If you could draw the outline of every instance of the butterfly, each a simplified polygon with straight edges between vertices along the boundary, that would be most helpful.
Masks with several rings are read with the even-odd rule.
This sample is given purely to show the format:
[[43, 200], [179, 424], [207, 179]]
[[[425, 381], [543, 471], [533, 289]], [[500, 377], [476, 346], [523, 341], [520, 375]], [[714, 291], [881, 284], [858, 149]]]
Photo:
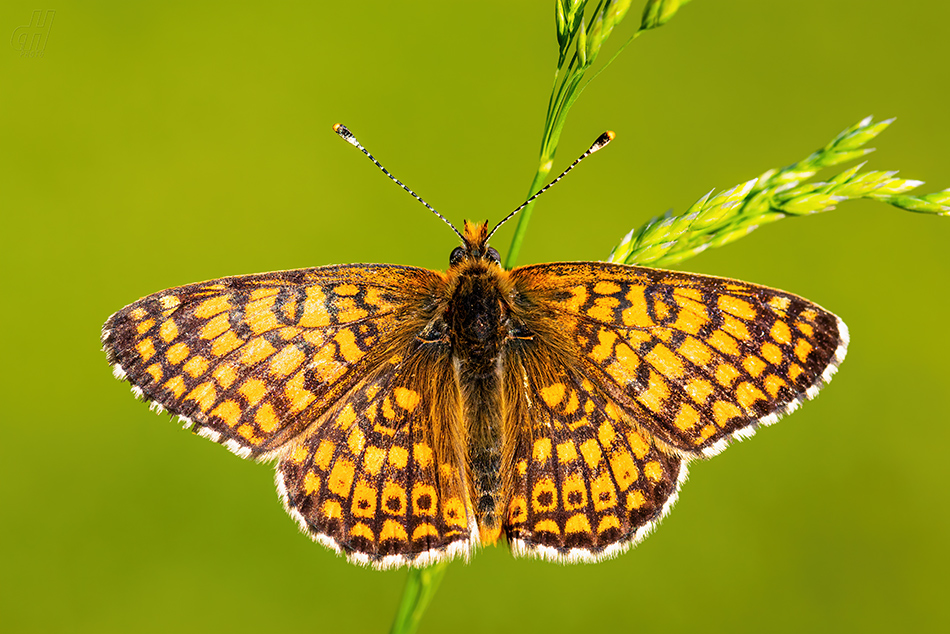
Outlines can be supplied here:
[[[187, 427], [245, 458], [276, 462], [276, 485], [284, 507], [310, 537], [357, 563], [382, 568], [425, 565], [470, 553], [504, 536], [514, 554], [562, 562], [596, 561], [618, 554], [642, 539], [672, 507], [692, 460], [712, 456], [815, 396], [845, 357], [849, 333], [841, 319], [806, 299], [778, 290], [730, 279], [602, 262], [547, 263], [504, 269], [487, 224], [466, 222], [446, 272], [383, 264], [339, 265], [223, 278], [161, 291], [136, 301], [111, 316], [102, 329], [103, 348], [117, 378], [129, 381], [135, 395], [181, 418]], [[336, 131], [377, 162], [342, 125]], [[582, 158], [606, 144], [613, 136], [602, 136]]]

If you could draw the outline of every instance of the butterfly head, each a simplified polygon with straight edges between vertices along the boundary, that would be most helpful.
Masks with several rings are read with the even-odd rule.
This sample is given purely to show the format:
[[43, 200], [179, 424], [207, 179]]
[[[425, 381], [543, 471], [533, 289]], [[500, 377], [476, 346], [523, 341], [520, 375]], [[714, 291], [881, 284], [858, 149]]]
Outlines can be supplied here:
[[497, 250], [488, 245], [489, 232], [487, 222], [481, 223], [471, 223], [466, 221], [464, 226], [463, 245], [455, 248], [450, 255], [450, 267], [456, 267], [467, 261], [487, 261], [500, 265], [501, 258]]

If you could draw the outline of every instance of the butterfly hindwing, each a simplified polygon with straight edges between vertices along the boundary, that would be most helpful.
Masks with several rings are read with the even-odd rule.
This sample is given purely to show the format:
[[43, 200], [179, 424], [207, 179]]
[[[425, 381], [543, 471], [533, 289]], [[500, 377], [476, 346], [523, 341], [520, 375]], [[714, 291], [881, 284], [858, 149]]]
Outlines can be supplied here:
[[455, 555], [468, 556], [477, 538], [466, 481], [459, 391], [446, 345], [417, 342], [404, 358], [398, 358], [376, 373], [376, 377], [362, 383], [280, 461], [277, 474], [278, 488], [288, 511], [311, 537], [359, 562], [383, 568], [405, 565], [421, 566]]
[[301, 433], [399, 345], [397, 333], [410, 333], [421, 306], [440, 276], [424, 269], [383, 265], [352, 265], [324, 267], [226, 278], [170, 289], [145, 297], [112, 315], [103, 328], [103, 347], [116, 375], [130, 381], [136, 394], [185, 419], [199, 433], [225, 445], [241, 456], [267, 456]]
[[808, 398], [814, 397], [844, 358], [848, 341], [847, 328], [837, 317], [813, 303], [789, 293], [733, 280], [605, 263], [581, 262], [528, 266], [511, 271], [512, 280], [528, 304], [562, 329], [561, 339], [569, 342], [576, 367], [668, 451], [688, 456], [710, 456], [722, 450], [731, 438], [749, 435], [760, 425], [770, 424]]

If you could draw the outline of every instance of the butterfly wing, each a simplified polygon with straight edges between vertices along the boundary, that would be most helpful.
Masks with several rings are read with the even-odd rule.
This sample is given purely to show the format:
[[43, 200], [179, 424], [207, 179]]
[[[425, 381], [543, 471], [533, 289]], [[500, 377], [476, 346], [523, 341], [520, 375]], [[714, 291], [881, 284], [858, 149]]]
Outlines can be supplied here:
[[728, 279], [604, 263], [563, 263], [523, 267], [512, 272], [513, 280], [527, 302], [561, 325], [579, 369], [638, 425], [654, 436], [666, 450], [686, 456], [712, 456], [725, 448], [731, 439], [749, 436], [761, 425], [768, 425], [818, 393], [844, 359], [848, 341], [847, 328], [839, 318], [810, 301], [782, 291]]
[[731, 439], [745, 437], [816, 395], [844, 358], [848, 331], [837, 317], [805, 299], [777, 290], [725, 279], [604, 263], [566, 263], [529, 266], [512, 271], [514, 311], [535, 333], [509, 342], [504, 394], [508, 404], [507, 489], [511, 498], [505, 528], [514, 553], [562, 561], [595, 560], [615, 554], [641, 539], [672, 506], [690, 459], [719, 453]]
[[312, 538], [348, 556], [353, 562], [388, 568], [406, 565], [421, 566], [458, 555], [467, 557], [478, 541], [466, 483], [460, 398], [449, 346], [439, 341], [415, 341], [405, 354], [362, 383], [278, 463], [277, 486], [288, 511]]
[[142, 298], [111, 316], [102, 329], [103, 348], [116, 376], [129, 381], [135, 394], [184, 419], [196, 432], [217, 441], [243, 457], [267, 457], [298, 436], [354, 387], [360, 378], [395, 353], [426, 323], [427, 299], [442, 282], [439, 274], [422, 269], [382, 265], [352, 265], [324, 267], [226, 278], [174, 288]]

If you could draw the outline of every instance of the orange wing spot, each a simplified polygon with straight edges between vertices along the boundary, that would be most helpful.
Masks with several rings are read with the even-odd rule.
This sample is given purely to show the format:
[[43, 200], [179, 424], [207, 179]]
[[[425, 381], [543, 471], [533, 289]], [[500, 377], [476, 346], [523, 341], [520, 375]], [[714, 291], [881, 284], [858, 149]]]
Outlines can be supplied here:
[[532, 492], [532, 507], [535, 512], [547, 512], [553, 510], [557, 504], [557, 490], [553, 481], [549, 478], [543, 478], [534, 485]]
[[172, 392], [177, 400], [184, 394], [186, 387], [183, 377], [181, 375], [177, 375], [164, 384], [164, 387]]
[[304, 328], [319, 328], [324, 327], [330, 324], [330, 316], [327, 310], [325, 301], [326, 297], [321, 287], [315, 285], [307, 287], [306, 292], [306, 299], [304, 300], [302, 313], [297, 325]]
[[534, 460], [542, 463], [547, 461], [552, 455], [552, 446], [550, 438], [542, 438], [534, 441], [532, 455]]
[[163, 376], [163, 372], [162, 367], [160, 363], [154, 363], [146, 369], [146, 372], [150, 374], [156, 383], [160, 381]]
[[725, 354], [736, 355], [739, 353], [737, 342], [734, 338], [730, 336], [721, 330], [716, 330], [708, 337], [707, 342], [713, 347]]
[[812, 309], [808, 309], [803, 311], [800, 315], [801, 318], [809, 322], [813, 322], [817, 316], [817, 312]]
[[267, 388], [264, 382], [254, 378], [247, 378], [237, 391], [242, 394], [247, 401], [249, 406], [253, 406], [258, 404], [267, 392]]
[[339, 496], [344, 497], [348, 497], [353, 481], [354, 473], [355, 469], [352, 461], [344, 457], [340, 457], [336, 461], [328, 479], [328, 486], [331, 492]]
[[312, 495], [320, 490], [321, 483], [321, 477], [312, 471], [308, 471], [305, 476], [303, 481], [305, 494]]
[[626, 502], [627, 511], [636, 510], [645, 505], [646, 499], [641, 490], [635, 490], [627, 495]]
[[695, 365], [700, 367], [704, 366], [710, 362], [712, 358], [712, 350], [697, 338], [687, 336], [678, 349], [678, 353]]
[[207, 319], [232, 308], [228, 296], [215, 296], [204, 301], [195, 308], [194, 315], [201, 319]]
[[347, 403], [340, 411], [335, 420], [336, 426], [342, 429], [347, 429], [357, 420], [357, 416], [351, 403]]
[[606, 421], [600, 425], [598, 432], [598, 438], [601, 444], [605, 448], [609, 448], [616, 437], [616, 432], [610, 422]]
[[626, 298], [630, 304], [630, 307], [622, 311], [622, 319], [624, 324], [629, 327], [653, 327], [655, 324], [647, 312], [646, 308], [647, 304], [644, 296], [645, 286], [633, 285], [627, 294]]
[[797, 382], [798, 377], [804, 372], [803, 368], [797, 364], [793, 364], [789, 367], [788, 374], [789, 378], [794, 382]]
[[259, 428], [265, 433], [272, 433], [279, 425], [279, 420], [271, 403], [266, 402], [259, 407], [255, 415], [255, 421]]
[[413, 447], [413, 459], [421, 468], [426, 469], [433, 463], [433, 451], [427, 444], [417, 443]]
[[535, 523], [534, 528], [534, 532], [545, 532], [552, 533], [556, 535], [560, 535], [560, 528], [554, 520], [546, 519]]
[[220, 403], [214, 410], [210, 412], [210, 416], [214, 416], [220, 418], [230, 427], [234, 427], [239, 421], [241, 414], [241, 409], [235, 400], [227, 400]]
[[[699, 289], [687, 287], [676, 287], [673, 292], [675, 297], [687, 298], [699, 302], [703, 301], [702, 294]], [[670, 283], [674, 281], [670, 279], [668, 280], [664, 280], [664, 283]]]
[[765, 360], [774, 365], [778, 365], [782, 362], [783, 356], [781, 350], [774, 344], [770, 342], [765, 342], [761, 347], [761, 353]]
[[406, 494], [403, 487], [388, 479], [383, 487], [381, 502], [384, 510], [387, 514], [396, 515], [405, 515], [406, 511]]
[[585, 484], [580, 475], [574, 473], [567, 477], [563, 483], [562, 488], [563, 508], [567, 510], [576, 510], [587, 506], [587, 490]]
[[600, 281], [593, 288], [594, 292], [601, 295], [612, 295], [621, 292], [621, 286], [613, 282], [607, 281]]
[[278, 334], [284, 341], [289, 341], [299, 336], [302, 332], [299, 328], [287, 326], [288, 327], [282, 327], [278, 330]]
[[765, 362], [761, 359], [754, 355], [748, 355], [743, 361], [743, 368], [747, 373], [756, 378], [765, 370], [766, 366]]
[[237, 428], [237, 432], [243, 437], [254, 444], [260, 444], [261, 439], [255, 437], [254, 428], [248, 424], [244, 424]]
[[365, 388], [364, 393], [365, 397], [367, 401], [373, 401], [378, 393], [380, 388], [378, 384], [375, 383]]
[[333, 292], [337, 295], [342, 296], [351, 296], [355, 295], [359, 292], [359, 288], [355, 285], [351, 284], [342, 284], [333, 288]]
[[155, 355], [155, 350], [153, 342], [150, 338], [146, 338], [136, 343], [136, 349], [143, 362], [148, 360]]
[[704, 379], [698, 378], [694, 378], [684, 385], [684, 390], [694, 402], [700, 405], [704, 405], [710, 394], [714, 393], [714, 388], [710, 382]]
[[682, 430], [687, 431], [693, 428], [700, 421], [700, 416], [697, 410], [687, 403], [683, 403], [674, 421], [675, 426]]
[[745, 320], [753, 320], [756, 316], [756, 311], [750, 303], [738, 298], [728, 295], [720, 295], [717, 302], [720, 309], [725, 312]]
[[414, 515], [418, 515], [435, 516], [438, 500], [435, 488], [430, 485], [417, 483], [413, 486], [412, 493], [412, 511]]
[[572, 296], [561, 304], [570, 312], [579, 312], [580, 308], [585, 304], [588, 298], [588, 290], [583, 286], [575, 286], [570, 291]]
[[354, 525], [349, 531], [349, 533], [352, 538], [361, 537], [371, 541], [375, 541], [375, 536], [373, 532], [367, 524], [361, 522]]
[[352, 363], [360, 359], [364, 354], [356, 344], [356, 338], [354, 332], [350, 329], [345, 329], [338, 332], [334, 338], [339, 346], [340, 352], [347, 363]]
[[160, 303], [165, 310], [172, 310], [176, 308], [180, 305], [180, 300], [176, 297], [172, 295], [166, 295], [159, 298]]
[[540, 389], [540, 394], [545, 403], [552, 408], [562, 401], [565, 391], [565, 385], [562, 383], [556, 383]]
[[404, 527], [396, 521], [390, 519], [385, 521], [379, 536], [380, 541], [393, 540], [404, 541], [408, 541], [408, 535]]
[[425, 539], [431, 536], [436, 538], [439, 537], [439, 533], [434, 525], [427, 523], [421, 523], [413, 532], [412, 539], [414, 540]]
[[565, 527], [565, 533], [591, 533], [592, 531], [588, 518], [583, 514], [578, 513], [567, 520]]
[[315, 329], [307, 329], [302, 331], [302, 337], [306, 342], [315, 348], [319, 348], [323, 346], [326, 340], [325, 334], [323, 330]]
[[704, 325], [710, 321], [706, 306], [696, 301], [689, 299], [678, 297], [674, 297], [681, 310], [676, 320], [672, 326], [673, 328], [693, 335], [697, 335]]
[[182, 362], [189, 354], [190, 350], [187, 344], [181, 342], [171, 346], [165, 353], [166, 360], [170, 363], [176, 365]]
[[[155, 319], [150, 319], [145, 321], [141, 322], [137, 325], [137, 330], [138, 334], [143, 334], [152, 328], [155, 324]], [[174, 323], [172, 322], [163, 322], [166, 323]]]
[[[725, 427], [731, 419], [741, 416], [741, 410], [733, 403], [725, 401], [717, 401], [713, 406], [713, 416], [716, 423], [719, 427]], [[706, 434], [707, 430], [710, 426], [708, 425], [701, 433]], [[709, 437], [707, 434], [702, 440], [704, 440]]]
[[509, 505], [509, 514], [508, 518], [509, 524], [519, 524], [525, 522], [527, 518], [527, 504], [525, 498], [520, 496], [515, 496], [511, 501]]
[[465, 508], [461, 500], [457, 497], [451, 497], [443, 503], [443, 518], [448, 525], [460, 527], [465, 527], [467, 523], [466, 513]]
[[619, 304], [619, 299], [612, 297], [598, 297], [587, 311], [587, 315], [593, 319], [604, 322], [609, 322], [611, 323], [615, 321], [614, 310]]
[[577, 454], [576, 447], [573, 440], [567, 440], [566, 442], [558, 444], [556, 448], [558, 460], [561, 463], [571, 462], [577, 459]]
[[212, 352], [217, 356], [223, 356], [231, 352], [245, 343], [246, 341], [236, 336], [234, 332], [229, 330], [214, 340], [212, 346]]
[[405, 448], [398, 446], [391, 446], [389, 453], [389, 464], [399, 469], [404, 469], [408, 462], [408, 452]]
[[298, 368], [305, 359], [305, 355], [295, 344], [288, 344], [279, 351], [273, 358], [270, 363], [269, 370], [272, 374], [279, 376], [286, 376]]
[[389, 307], [389, 305], [382, 297], [378, 288], [374, 287], [370, 287], [365, 292], [363, 300], [365, 304], [376, 307]]
[[640, 359], [626, 343], [619, 343], [615, 349], [616, 361], [607, 368], [607, 372], [613, 377], [622, 385], [629, 383], [632, 379], [636, 370], [640, 363]]
[[217, 398], [217, 392], [215, 388], [214, 383], [209, 380], [195, 387], [185, 398], [185, 400], [192, 400], [197, 403], [202, 412], [207, 412], [215, 402]]
[[718, 432], [716, 425], [710, 424], [705, 425], [701, 430], [700, 434], [693, 442], [697, 445], [701, 444]]
[[354, 516], [367, 518], [376, 516], [377, 498], [376, 490], [361, 479], [357, 481], [353, 492], [351, 506], [351, 511]]
[[579, 400], [578, 395], [576, 391], [572, 390], [567, 404], [565, 405], [563, 410], [565, 414], [572, 415], [576, 412], [579, 407]]
[[354, 455], [360, 455], [365, 447], [366, 441], [365, 436], [361, 429], [357, 426], [354, 426], [348, 437], [347, 443], [350, 450]]
[[202, 376], [207, 370], [209, 366], [208, 360], [204, 357], [200, 355], [195, 355], [188, 360], [184, 365], [182, 369], [184, 372], [195, 378]]
[[143, 309], [139, 307], [130, 311], [129, 316], [134, 320], [140, 320], [147, 316], [147, 312]]
[[314, 464], [324, 471], [328, 468], [333, 456], [336, 446], [333, 442], [327, 439], [323, 439], [314, 454], [313, 461]]
[[292, 461], [297, 464], [301, 464], [308, 454], [308, 451], [306, 447], [302, 445], [295, 448], [291, 456]]
[[227, 331], [230, 327], [230, 322], [228, 313], [222, 313], [206, 322], [198, 333], [201, 339], [210, 340], [215, 338]]
[[616, 505], [616, 490], [611, 479], [609, 472], [605, 471], [591, 482], [591, 495], [595, 510], [602, 511], [612, 508]]
[[249, 298], [251, 301], [255, 301], [274, 296], [278, 295], [279, 289], [274, 287], [270, 287], [268, 288], [262, 288], [256, 289], [252, 291]]
[[581, 454], [589, 467], [593, 471], [603, 462], [603, 455], [599, 443], [594, 438], [590, 438], [583, 442], [580, 447]]
[[733, 381], [740, 376], [739, 371], [733, 366], [729, 364], [722, 364], [717, 367], [715, 378], [717, 382], [724, 387], [730, 387]]
[[247, 366], [255, 365], [274, 354], [276, 350], [272, 344], [262, 337], [256, 337], [248, 342], [247, 346], [243, 350], [240, 362]]
[[385, 450], [375, 446], [368, 446], [363, 457], [363, 467], [369, 475], [374, 476], [379, 474], [385, 462], [386, 454]]
[[787, 385], [786, 381], [774, 374], [769, 374], [765, 379], [764, 383], [766, 390], [773, 399], [777, 397], [778, 393], [782, 387]]
[[597, 530], [598, 534], [603, 533], [611, 529], [618, 529], [620, 525], [618, 518], [614, 515], [611, 514], [604, 517], [600, 520]]
[[274, 303], [275, 298], [270, 298], [249, 304], [245, 314], [245, 323], [250, 327], [254, 334], [259, 335], [275, 329], [279, 327], [279, 323], [275, 315], [268, 307]]
[[420, 397], [419, 393], [413, 390], [401, 387], [394, 388], [394, 396], [397, 405], [406, 411], [411, 412], [416, 408], [420, 401]]
[[294, 413], [302, 411], [308, 407], [317, 398], [314, 394], [303, 387], [305, 379], [304, 371], [300, 371], [291, 379], [287, 382], [284, 390], [284, 394], [290, 402], [290, 412]]
[[676, 379], [682, 376], [685, 371], [683, 364], [680, 360], [669, 348], [662, 344], [657, 344], [644, 358], [665, 377]]
[[791, 343], [791, 332], [788, 325], [782, 321], [776, 321], [773, 325], [770, 331], [770, 336], [777, 342], [781, 344], [787, 344]]
[[522, 460], [517, 463], [516, 468], [519, 475], [523, 477], [526, 475], [527, 469], [527, 460]]
[[796, 322], [796, 328], [807, 337], [813, 337], [814, 333], [813, 327], [809, 324], [802, 322]]
[[643, 469], [646, 477], [654, 482], [658, 482], [662, 480], [664, 471], [660, 463], [656, 461], [650, 461], [645, 464]]
[[736, 390], [736, 397], [738, 402], [744, 409], [749, 410], [752, 404], [757, 401], [766, 399], [765, 394], [758, 388], [750, 382], [741, 382]]
[[621, 490], [625, 491], [635, 482], [639, 479], [639, 471], [630, 453], [625, 451], [616, 451], [610, 458], [610, 465], [616, 481]]
[[[587, 399], [584, 405], [584, 409], [585, 413], [589, 414], [595, 409], [595, 405], [591, 399]], [[615, 415], [610, 418], [616, 419], [617, 417]]]
[[391, 421], [395, 419], [396, 413], [392, 406], [389, 396], [383, 398], [382, 411], [384, 417], [387, 421]]
[[722, 330], [731, 336], [743, 341], [748, 341], [751, 337], [749, 330], [744, 323], [733, 317], [726, 314], [723, 318]]
[[811, 343], [804, 339], [799, 339], [795, 347], [794, 352], [801, 362], [805, 362], [810, 352], [812, 351], [813, 347]]
[[331, 383], [337, 379], [345, 370], [344, 366], [335, 360], [335, 350], [333, 344], [327, 344], [318, 351], [308, 365], [323, 383]]
[[651, 370], [649, 380], [648, 389], [641, 393], [637, 398], [638, 401], [655, 413], [661, 413], [664, 408], [664, 401], [670, 396], [670, 390], [668, 385], [661, 376]]
[[327, 500], [322, 507], [322, 512], [325, 518], [329, 520], [338, 519], [342, 518], [342, 507], [337, 501], [331, 500]]
[[768, 301], [768, 305], [772, 308], [778, 311], [782, 312], [787, 311], [790, 304], [790, 300], [788, 298], [775, 296]]
[[627, 434], [628, 443], [630, 447], [637, 459], [642, 460], [650, 450], [650, 447], [642, 436], [638, 432], [632, 431]]
[[226, 389], [230, 387], [235, 381], [237, 377], [234, 366], [226, 364], [221, 364], [214, 369], [212, 375], [218, 382], [220, 386]]
[[334, 303], [334, 307], [336, 311], [336, 318], [339, 323], [348, 323], [362, 319], [368, 316], [368, 311], [357, 307], [352, 299], [348, 298], [338, 298]]

